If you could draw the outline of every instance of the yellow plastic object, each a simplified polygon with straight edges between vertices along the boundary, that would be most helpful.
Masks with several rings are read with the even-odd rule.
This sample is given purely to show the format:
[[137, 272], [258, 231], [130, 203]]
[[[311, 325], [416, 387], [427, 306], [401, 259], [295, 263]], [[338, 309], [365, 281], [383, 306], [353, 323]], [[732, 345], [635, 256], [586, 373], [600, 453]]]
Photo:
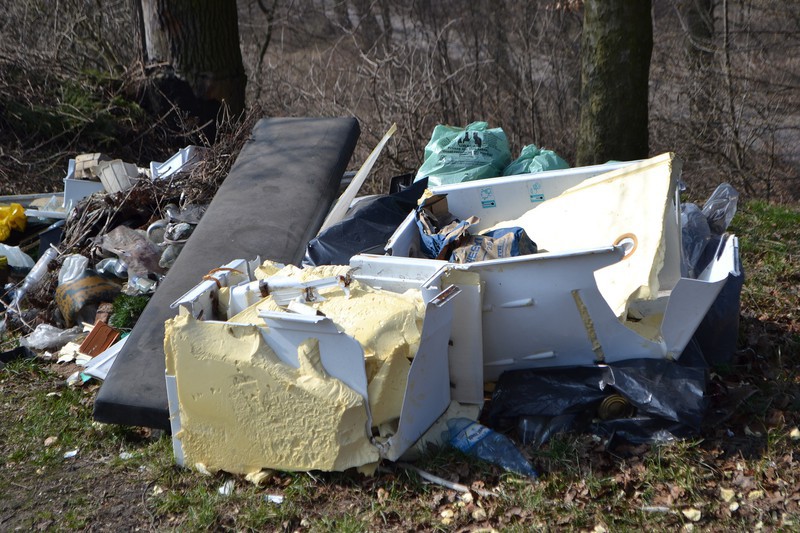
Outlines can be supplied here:
[[0, 242], [6, 241], [11, 234], [11, 230], [24, 231], [26, 227], [27, 219], [23, 206], [17, 203], [13, 203], [9, 205], [0, 205]]

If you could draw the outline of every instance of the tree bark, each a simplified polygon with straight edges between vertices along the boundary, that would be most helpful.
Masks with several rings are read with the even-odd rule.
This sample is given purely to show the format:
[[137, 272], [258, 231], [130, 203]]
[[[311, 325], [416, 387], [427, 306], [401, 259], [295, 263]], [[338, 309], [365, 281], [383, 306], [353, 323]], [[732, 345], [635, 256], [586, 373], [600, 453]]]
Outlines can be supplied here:
[[148, 75], [156, 77], [159, 89], [180, 108], [203, 121], [214, 121], [223, 101], [235, 117], [244, 111], [246, 79], [239, 43], [237, 2], [225, 1], [204, 2], [197, 0], [141, 0], [136, 18], [140, 20], [137, 29], [140, 35], [143, 64]]
[[601, 164], [611, 159], [629, 160], [647, 157], [649, 150], [648, 123], [648, 79], [653, 40], [650, 0], [586, 0], [584, 7], [581, 78], [581, 106], [577, 148], [577, 165]]

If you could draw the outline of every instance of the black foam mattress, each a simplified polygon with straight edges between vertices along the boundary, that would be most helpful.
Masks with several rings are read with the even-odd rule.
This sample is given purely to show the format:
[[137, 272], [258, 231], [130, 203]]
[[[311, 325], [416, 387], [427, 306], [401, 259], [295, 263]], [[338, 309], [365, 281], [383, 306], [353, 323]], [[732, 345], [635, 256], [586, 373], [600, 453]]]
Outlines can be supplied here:
[[99, 391], [94, 408], [94, 418], [100, 422], [169, 429], [168, 403], [165, 383], [164, 336], [164, 321], [177, 313], [169, 305], [195, 285], [211, 270], [236, 258], [253, 259], [257, 256], [285, 263], [299, 264], [308, 241], [316, 234], [333, 200], [360, 133], [357, 121], [352, 118], [271, 118], [260, 120], [190, 239], [145, 309]]

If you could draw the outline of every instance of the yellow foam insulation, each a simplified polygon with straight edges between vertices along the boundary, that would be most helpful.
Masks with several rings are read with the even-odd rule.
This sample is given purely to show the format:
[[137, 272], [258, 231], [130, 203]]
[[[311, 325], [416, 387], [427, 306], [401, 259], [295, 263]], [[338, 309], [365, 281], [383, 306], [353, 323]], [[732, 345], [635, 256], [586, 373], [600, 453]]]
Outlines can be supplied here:
[[[401, 294], [370, 287], [353, 279], [349, 286], [349, 296], [339, 287], [320, 290], [325, 300], [309, 304], [334, 322], [339, 330], [355, 338], [364, 349], [370, 410], [374, 428], [399, 417], [411, 361], [419, 347], [425, 307], [419, 290], [410, 290]], [[274, 275], [307, 281], [334, 276], [344, 276], [350, 271], [349, 267], [337, 266], [325, 266], [301, 269], [293, 266], [288, 266]], [[257, 313], [261, 310], [284, 311], [270, 296], [231, 317], [230, 322], [245, 323], [262, 323]]]
[[499, 223], [488, 230], [517, 226], [522, 227], [541, 249], [550, 252], [563, 252], [614, 245], [627, 238], [636, 244], [634, 250], [622, 260], [595, 273], [598, 289], [618, 317], [624, 317], [629, 303], [635, 299], [653, 299], [657, 297], [659, 288], [658, 276], [665, 259], [665, 217], [680, 169], [680, 161], [672, 154], [665, 154], [648, 160], [591, 178], [530, 210], [517, 219]]
[[266, 468], [293, 471], [318, 470], [335, 471], [377, 462], [380, 454], [367, 436], [367, 411], [362, 397], [339, 380], [328, 375], [322, 367], [317, 339], [309, 339], [297, 350], [301, 368], [296, 369], [282, 362], [265, 342], [257, 326], [198, 321], [186, 314], [166, 321], [165, 350], [168, 368], [176, 375], [182, 430], [176, 435], [181, 441], [186, 464], [203, 464], [210, 470], [222, 470], [239, 474], [251, 474]]

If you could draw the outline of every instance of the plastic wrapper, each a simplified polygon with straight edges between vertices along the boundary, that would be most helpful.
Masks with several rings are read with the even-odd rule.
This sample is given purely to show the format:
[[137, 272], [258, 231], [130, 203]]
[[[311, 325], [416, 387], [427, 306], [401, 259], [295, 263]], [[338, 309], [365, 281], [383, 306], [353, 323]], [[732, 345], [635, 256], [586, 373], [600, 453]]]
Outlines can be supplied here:
[[4, 241], [9, 238], [12, 230], [21, 231], [25, 230], [27, 222], [27, 218], [25, 214], [25, 210], [23, 206], [17, 203], [13, 203], [9, 205], [0, 205], [0, 241]]
[[536, 479], [537, 474], [530, 464], [520, 452], [509, 438], [477, 422], [464, 418], [455, 418], [447, 421], [449, 432], [449, 441], [451, 445], [463, 452], [483, 460], [500, 466], [506, 470]]
[[343, 220], [322, 232], [308, 243], [302, 264], [310, 266], [329, 265], [348, 265], [351, 257], [360, 253], [383, 253], [384, 246], [396, 229], [417, 206], [417, 202], [427, 186], [427, 180], [422, 180], [397, 193], [373, 198], [359, 202], [355, 205]]
[[22, 270], [29, 270], [34, 266], [35, 262], [29, 255], [25, 253], [17, 246], [10, 246], [0, 243], [0, 255], [7, 257], [8, 265], [12, 268]]
[[489, 128], [487, 122], [474, 122], [463, 128], [441, 125], [435, 127], [431, 138], [425, 148], [424, 162], [416, 174], [415, 182], [427, 177], [431, 186], [449, 184], [500, 176], [512, 159], [506, 135], [501, 128]]
[[69, 342], [74, 340], [82, 334], [82, 328], [78, 326], [65, 330], [57, 328], [48, 324], [39, 324], [32, 333], [20, 340], [20, 345], [31, 349], [40, 350], [56, 350], [61, 348]]
[[682, 240], [683, 249], [681, 271], [682, 277], [697, 278], [710, 262], [718, 249], [722, 236], [726, 231], [736, 213], [738, 200], [738, 193], [730, 184], [722, 183], [712, 194], [701, 209], [693, 203], [687, 203], [681, 204], [681, 218]]
[[116, 254], [127, 266], [130, 276], [145, 277], [150, 273], [165, 274], [164, 269], [158, 264], [162, 253], [159, 247], [147, 238], [145, 232], [134, 230], [125, 226], [119, 226], [102, 237], [101, 244], [102, 248]]
[[464, 263], [533, 254], [537, 252], [537, 246], [528, 236], [524, 229], [517, 227], [493, 230], [480, 235], [469, 235], [465, 243], [454, 250], [450, 257], [450, 262], [459, 263]]
[[717, 235], [722, 235], [727, 229], [736, 213], [739, 195], [733, 186], [727, 183], [722, 183], [715, 190], [703, 206], [702, 211], [706, 217], [712, 234]]
[[503, 176], [507, 176], [570, 168], [568, 163], [559, 156], [552, 150], [541, 149], [532, 144], [524, 146], [519, 157], [508, 165], [503, 169]]
[[682, 265], [681, 276], [696, 279], [698, 273], [697, 268], [699, 265], [705, 249], [711, 238], [711, 231], [706, 217], [698, 206], [692, 203], [681, 204], [681, 219], [682, 241], [683, 252], [682, 257]]
[[58, 283], [61, 284], [72, 281], [80, 277], [87, 268], [89, 259], [79, 254], [70, 254], [64, 260], [58, 274]]

